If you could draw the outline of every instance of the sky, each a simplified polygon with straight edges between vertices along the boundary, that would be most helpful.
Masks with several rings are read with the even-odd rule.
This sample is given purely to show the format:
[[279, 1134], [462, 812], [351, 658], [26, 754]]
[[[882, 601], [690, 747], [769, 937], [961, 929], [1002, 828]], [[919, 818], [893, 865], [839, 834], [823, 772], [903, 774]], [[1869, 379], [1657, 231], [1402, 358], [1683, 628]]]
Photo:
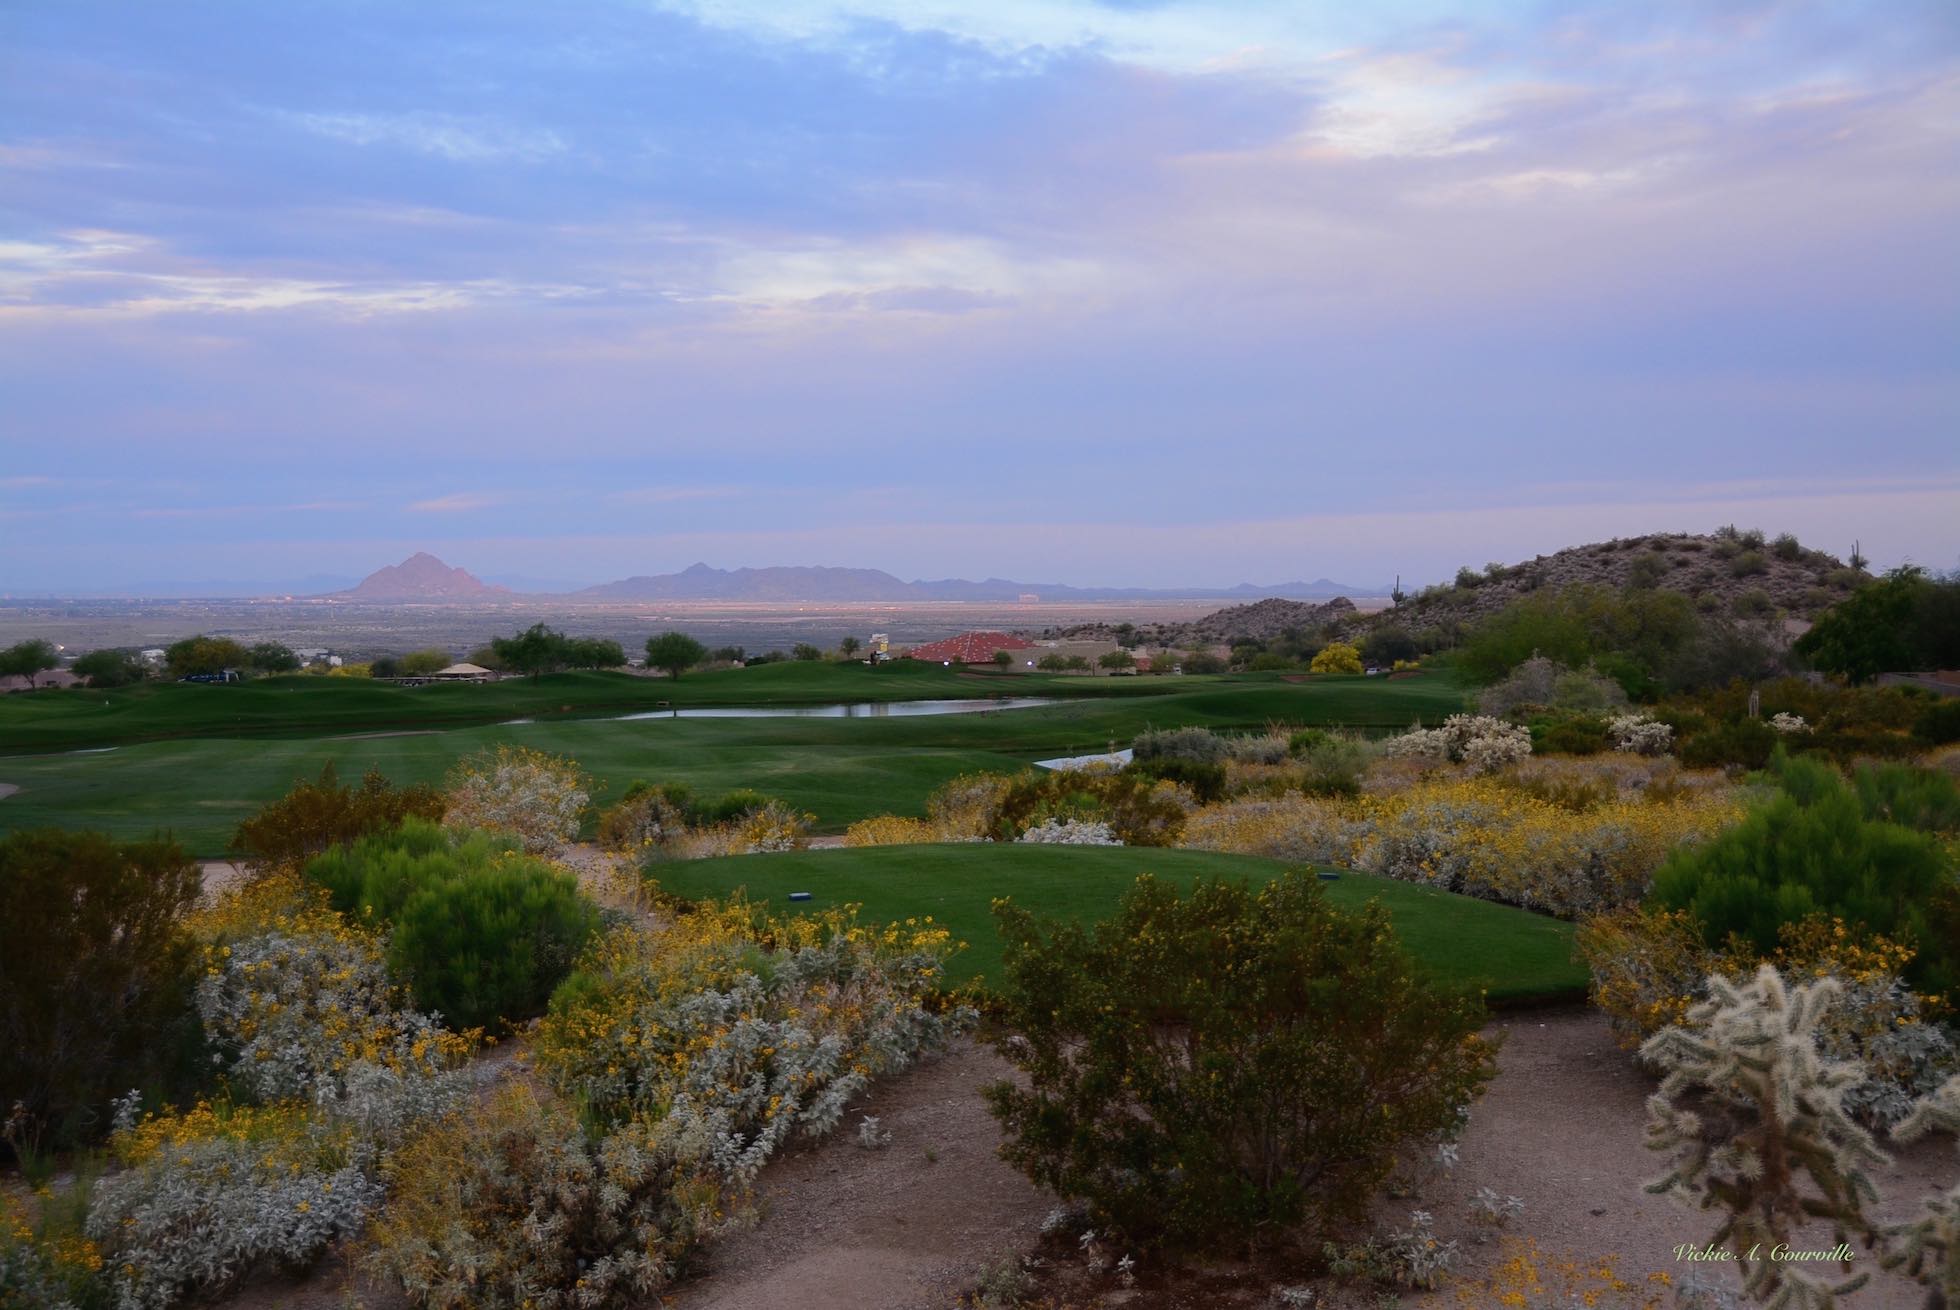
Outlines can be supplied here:
[[99, 590], [164, 578], [268, 583], [365, 572], [423, 549], [484, 576], [588, 583], [691, 565], [839, 564], [900, 574], [1171, 587], [1314, 578], [1419, 583], [1592, 540], [1737, 522], [1886, 565], [1960, 566], [1960, 7], [1947, 0], [1602, 4], [1129, 0], [437, 0], [286, 4], [0, 0], [0, 592]]

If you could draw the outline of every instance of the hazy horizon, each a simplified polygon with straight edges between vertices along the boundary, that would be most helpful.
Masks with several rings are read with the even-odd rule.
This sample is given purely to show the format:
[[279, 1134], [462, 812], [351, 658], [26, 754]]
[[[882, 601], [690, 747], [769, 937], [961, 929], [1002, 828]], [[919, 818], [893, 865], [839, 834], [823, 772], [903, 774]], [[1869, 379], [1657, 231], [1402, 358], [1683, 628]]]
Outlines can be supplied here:
[[587, 583], [710, 565], [876, 567], [905, 579], [991, 576], [1097, 587], [1220, 587], [1319, 578], [1412, 585], [1610, 537], [1752, 525], [1875, 565], [1960, 566], [1960, 12], [1942, 1], [1684, 6], [1396, 3], [1357, 7], [1048, 0], [980, 7], [908, 0], [581, 0], [563, 5], [128, 6], [81, 0], [0, 14], [0, 594], [77, 594], [155, 581], [352, 579], [423, 549], [478, 575]]

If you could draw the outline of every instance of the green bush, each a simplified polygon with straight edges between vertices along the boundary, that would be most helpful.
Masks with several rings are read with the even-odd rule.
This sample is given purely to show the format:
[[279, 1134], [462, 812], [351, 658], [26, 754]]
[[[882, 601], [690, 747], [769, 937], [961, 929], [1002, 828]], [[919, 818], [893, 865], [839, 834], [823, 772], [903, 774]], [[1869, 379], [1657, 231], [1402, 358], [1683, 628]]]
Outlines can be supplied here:
[[1140, 761], [1159, 759], [1179, 759], [1199, 763], [1214, 763], [1223, 761], [1229, 753], [1228, 743], [1218, 735], [1203, 727], [1188, 727], [1178, 729], [1148, 730], [1138, 735], [1132, 743], [1133, 759]]
[[514, 839], [476, 831], [459, 832], [413, 819], [391, 833], [376, 834], [319, 856], [306, 866], [307, 876], [328, 889], [333, 907], [359, 920], [392, 925], [388, 965], [407, 983], [418, 1007], [439, 1011], [455, 1027], [485, 1026], [536, 1016], [599, 923], [600, 916], [570, 876], [521, 853]]
[[1742, 718], [1731, 722], [1716, 724], [1686, 739], [1680, 746], [1679, 754], [1683, 764], [1693, 768], [1708, 768], [1734, 765], [1749, 769], [1760, 769], [1767, 765], [1780, 740], [1777, 732], [1759, 719]]
[[1137, 760], [1130, 767], [1130, 771], [1147, 778], [1175, 783], [1188, 787], [1200, 803], [1212, 803], [1223, 799], [1226, 786], [1226, 772], [1223, 763], [1196, 761], [1170, 756]]
[[1858, 767], [1852, 780], [1867, 817], [1930, 833], [1950, 834], [1960, 830], [1960, 784], [1953, 777], [1936, 771], [1894, 763]]
[[1947, 697], [1925, 706], [1913, 721], [1912, 734], [1918, 740], [1929, 745], [1940, 745], [1960, 741], [1960, 697]]
[[358, 788], [340, 785], [333, 762], [327, 762], [314, 782], [298, 781], [285, 797], [267, 804], [235, 829], [230, 850], [264, 869], [303, 861], [337, 844], [353, 841], [372, 833], [391, 830], [410, 818], [440, 820], [445, 810], [445, 799], [436, 788], [418, 784], [396, 789], [378, 770], [369, 770]]
[[1333, 909], [1311, 876], [1290, 874], [1257, 890], [1226, 882], [1202, 882], [1188, 894], [1145, 875], [1127, 892], [1116, 914], [1090, 928], [1071, 922], [1040, 926], [1026, 910], [1003, 902], [995, 912], [1007, 952], [1003, 1020], [1016, 1035], [1000, 1043], [1027, 1083], [994, 1083], [985, 1094], [1008, 1135], [1002, 1154], [1039, 1185], [1089, 1204], [1095, 1218], [1130, 1239], [1189, 1249], [1212, 1241], [1294, 1241], [1312, 1250], [1338, 1225], [1362, 1217], [1401, 1152], [1451, 1129], [1494, 1071], [1479, 1000], [1438, 990], [1418, 975], [1377, 904], [1353, 915]]
[[1534, 755], [1547, 754], [1590, 755], [1605, 751], [1612, 745], [1606, 719], [1594, 715], [1569, 713], [1565, 714], [1535, 716], [1529, 721]]
[[17, 1132], [16, 1151], [31, 1137], [45, 1148], [84, 1140], [107, 1122], [110, 1098], [144, 1082], [167, 1081], [176, 1071], [170, 1062], [195, 1043], [196, 1021], [189, 1004], [193, 947], [180, 921], [200, 896], [200, 869], [182, 849], [167, 839], [119, 843], [99, 833], [39, 829], [17, 832], [0, 839], [0, 1113], [19, 1102], [32, 1124]]
[[[1905, 975], [1920, 993], [1951, 995], [1960, 981], [1960, 940], [1936, 931], [1933, 903], [1954, 894], [1955, 876], [1950, 859], [1935, 836], [1870, 817], [1858, 790], [1822, 762], [1778, 760], [1777, 774], [1783, 791], [1737, 826], [1701, 845], [1677, 852], [1655, 875], [1649, 903], [1659, 909], [1688, 911], [1696, 918], [1708, 947], [1724, 947], [1734, 935], [1765, 957], [1776, 949], [1782, 927], [1816, 915], [1829, 915], [1911, 946], [1918, 952]], [[1874, 782], [1875, 794], [1887, 788]]]

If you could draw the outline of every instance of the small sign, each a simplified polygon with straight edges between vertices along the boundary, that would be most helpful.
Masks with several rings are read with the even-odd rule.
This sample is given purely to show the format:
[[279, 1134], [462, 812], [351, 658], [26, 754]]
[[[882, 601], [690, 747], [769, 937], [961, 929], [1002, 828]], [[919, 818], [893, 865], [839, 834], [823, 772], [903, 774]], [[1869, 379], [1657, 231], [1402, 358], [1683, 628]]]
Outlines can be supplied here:
[[812, 893], [807, 891], [789, 892], [788, 899], [793, 902], [800, 901], [807, 901], [812, 899]]

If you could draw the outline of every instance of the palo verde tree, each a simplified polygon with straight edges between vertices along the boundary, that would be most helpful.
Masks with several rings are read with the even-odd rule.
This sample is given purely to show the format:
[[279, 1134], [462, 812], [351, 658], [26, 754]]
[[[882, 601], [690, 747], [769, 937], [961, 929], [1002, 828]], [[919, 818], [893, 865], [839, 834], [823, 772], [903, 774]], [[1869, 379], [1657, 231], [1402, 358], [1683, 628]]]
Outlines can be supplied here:
[[676, 681], [682, 673], [700, 663], [706, 655], [706, 648], [698, 641], [686, 634], [676, 631], [670, 631], [648, 639], [646, 646], [647, 666], [668, 672]]
[[1935, 579], [1916, 566], [1903, 566], [1866, 585], [1822, 615], [1795, 643], [1795, 650], [1820, 670], [1843, 676], [1854, 684], [1866, 683], [1882, 672], [1948, 668], [1960, 662], [1960, 579]]

